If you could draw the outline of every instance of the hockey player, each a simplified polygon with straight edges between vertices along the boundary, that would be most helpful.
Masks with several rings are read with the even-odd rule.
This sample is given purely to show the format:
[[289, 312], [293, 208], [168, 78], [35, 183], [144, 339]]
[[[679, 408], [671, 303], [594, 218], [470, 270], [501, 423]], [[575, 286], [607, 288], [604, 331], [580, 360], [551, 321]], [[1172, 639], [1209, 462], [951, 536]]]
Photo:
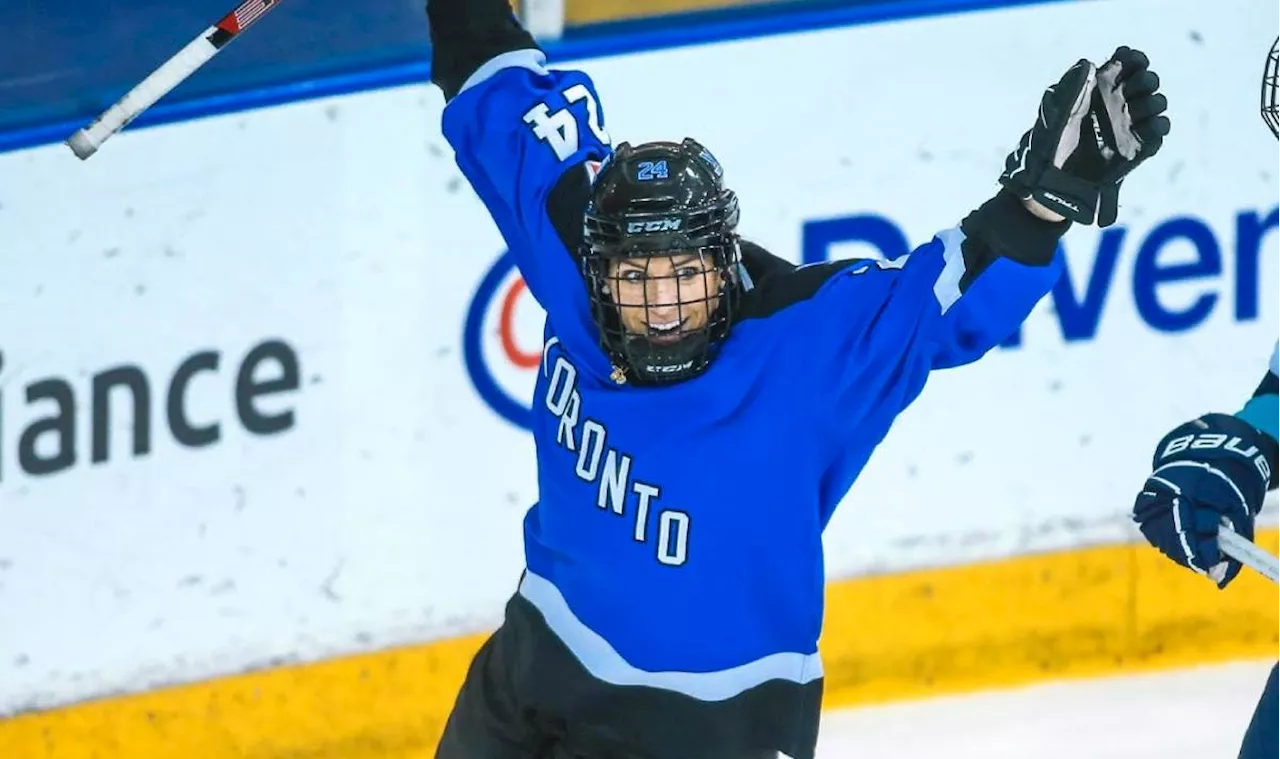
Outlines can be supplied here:
[[[1236, 532], [1253, 539], [1255, 518], [1262, 508], [1266, 493], [1277, 486], [1277, 445], [1280, 408], [1277, 401], [1278, 345], [1273, 350], [1269, 369], [1249, 401], [1236, 414], [1209, 413], [1175, 427], [1157, 444], [1151, 473], [1135, 501], [1134, 518], [1147, 540], [1169, 558], [1225, 588], [1241, 570], [1240, 562], [1221, 553], [1216, 533], [1223, 520]], [[1238, 759], [1275, 759], [1280, 752], [1278, 670], [1273, 667], [1242, 744]], [[1275, 136], [1280, 139], [1280, 112], [1277, 105], [1277, 73], [1280, 68], [1280, 38], [1269, 53], [1262, 84], [1262, 117]]]
[[1121, 47], [1101, 69], [1081, 60], [1043, 94], [1035, 123], [1008, 158], [998, 194], [909, 255], [892, 261], [849, 260], [795, 268], [738, 239], [739, 204], [715, 156], [693, 140], [612, 146], [600, 100], [584, 72], [546, 69], [544, 56], [502, 0], [428, 0], [433, 80], [446, 96], [443, 127], [459, 166], [504, 236], [530, 290], [548, 314], [532, 409], [540, 495], [524, 520], [525, 569], [500, 626], [474, 658], [436, 751], [440, 759], [531, 759], [535, 757], [682, 759], [812, 758], [824, 680], [817, 647], [823, 612], [822, 530], [895, 417], [920, 393], [930, 372], [973, 362], [1016, 329], [1061, 274], [1056, 243], [1072, 222], [1108, 225], [1115, 221], [1120, 180], [1157, 151], [1169, 127], [1157, 78], [1140, 52]]

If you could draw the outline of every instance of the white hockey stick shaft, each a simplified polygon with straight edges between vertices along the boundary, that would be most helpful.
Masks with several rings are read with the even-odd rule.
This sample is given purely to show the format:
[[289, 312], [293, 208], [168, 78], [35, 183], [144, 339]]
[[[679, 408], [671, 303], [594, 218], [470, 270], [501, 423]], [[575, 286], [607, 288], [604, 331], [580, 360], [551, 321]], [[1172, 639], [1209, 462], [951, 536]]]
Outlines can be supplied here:
[[1234, 532], [1230, 527], [1224, 525], [1219, 527], [1218, 540], [1222, 552], [1261, 574], [1274, 582], [1280, 582], [1280, 560], [1244, 537]]
[[246, 0], [241, 5], [204, 31], [144, 79], [90, 124], [71, 135], [66, 143], [80, 160], [85, 160], [94, 154], [109, 137], [116, 133], [214, 57], [231, 41], [278, 4], [281, 0]]

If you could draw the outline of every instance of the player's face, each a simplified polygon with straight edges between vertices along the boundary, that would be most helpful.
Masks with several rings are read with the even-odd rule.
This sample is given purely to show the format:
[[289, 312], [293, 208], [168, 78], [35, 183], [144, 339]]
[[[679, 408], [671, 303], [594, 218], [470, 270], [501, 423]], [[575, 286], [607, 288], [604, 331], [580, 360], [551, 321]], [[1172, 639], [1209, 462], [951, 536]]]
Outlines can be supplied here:
[[656, 344], [674, 343], [686, 334], [705, 328], [718, 305], [721, 286], [720, 274], [710, 257], [695, 252], [617, 260], [610, 264], [609, 283], [625, 331], [631, 335], [644, 336]]

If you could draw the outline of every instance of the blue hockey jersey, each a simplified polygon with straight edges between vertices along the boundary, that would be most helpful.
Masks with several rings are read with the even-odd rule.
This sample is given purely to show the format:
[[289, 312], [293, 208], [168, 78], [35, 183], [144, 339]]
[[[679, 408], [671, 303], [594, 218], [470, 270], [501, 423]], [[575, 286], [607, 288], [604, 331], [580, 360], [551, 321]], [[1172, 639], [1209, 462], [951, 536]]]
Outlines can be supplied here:
[[804, 684], [822, 676], [817, 644], [822, 625], [824, 581], [821, 535], [835, 508], [899, 413], [919, 395], [931, 371], [973, 362], [1015, 330], [1062, 272], [1053, 248], [1061, 227], [1032, 219], [1014, 200], [992, 218], [1053, 228], [1041, 265], [1017, 262], [959, 227], [946, 230], [908, 255], [893, 261], [853, 260], [806, 266], [761, 281], [743, 298], [742, 315], [709, 370], [684, 383], [654, 388], [616, 384], [598, 338], [575, 253], [595, 163], [608, 156], [611, 144], [601, 103], [590, 79], [582, 72], [547, 70], [541, 52], [529, 49], [504, 52], [477, 69], [444, 110], [444, 130], [464, 174], [501, 231], [531, 292], [548, 314], [533, 404], [539, 495], [524, 521], [527, 570], [519, 593], [538, 608], [555, 634], [593, 675], [609, 683], [663, 688], [706, 701], [726, 699], [772, 679]]

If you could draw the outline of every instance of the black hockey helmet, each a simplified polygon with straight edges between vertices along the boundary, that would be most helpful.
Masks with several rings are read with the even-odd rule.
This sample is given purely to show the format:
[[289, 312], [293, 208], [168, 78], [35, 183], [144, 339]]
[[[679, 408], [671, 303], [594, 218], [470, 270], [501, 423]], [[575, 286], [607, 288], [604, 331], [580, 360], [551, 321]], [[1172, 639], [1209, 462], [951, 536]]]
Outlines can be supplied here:
[[[615, 367], [614, 381], [656, 384], [685, 380], [705, 370], [729, 333], [742, 291], [741, 256], [736, 229], [740, 212], [736, 195], [724, 185], [722, 167], [712, 154], [696, 141], [686, 138], [682, 143], [654, 142], [633, 146], [623, 142], [599, 169], [585, 214], [582, 263], [589, 290], [592, 313], [600, 332], [602, 345]], [[620, 308], [653, 308], [671, 309], [673, 302], [659, 303], [620, 304], [611, 285], [613, 266], [623, 259], [645, 266], [638, 278], [654, 279], [649, 264], [658, 258], [690, 256], [697, 255], [703, 280], [697, 288], [678, 281], [666, 291], [677, 293], [674, 304], [679, 311], [678, 325], [663, 333], [637, 334], [624, 329]], [[695, 303], [706, 304], [707, 322], [691, 329], [685, 327]], [[686, 293], [700, 293], [696, 298], [686, 299]]]

